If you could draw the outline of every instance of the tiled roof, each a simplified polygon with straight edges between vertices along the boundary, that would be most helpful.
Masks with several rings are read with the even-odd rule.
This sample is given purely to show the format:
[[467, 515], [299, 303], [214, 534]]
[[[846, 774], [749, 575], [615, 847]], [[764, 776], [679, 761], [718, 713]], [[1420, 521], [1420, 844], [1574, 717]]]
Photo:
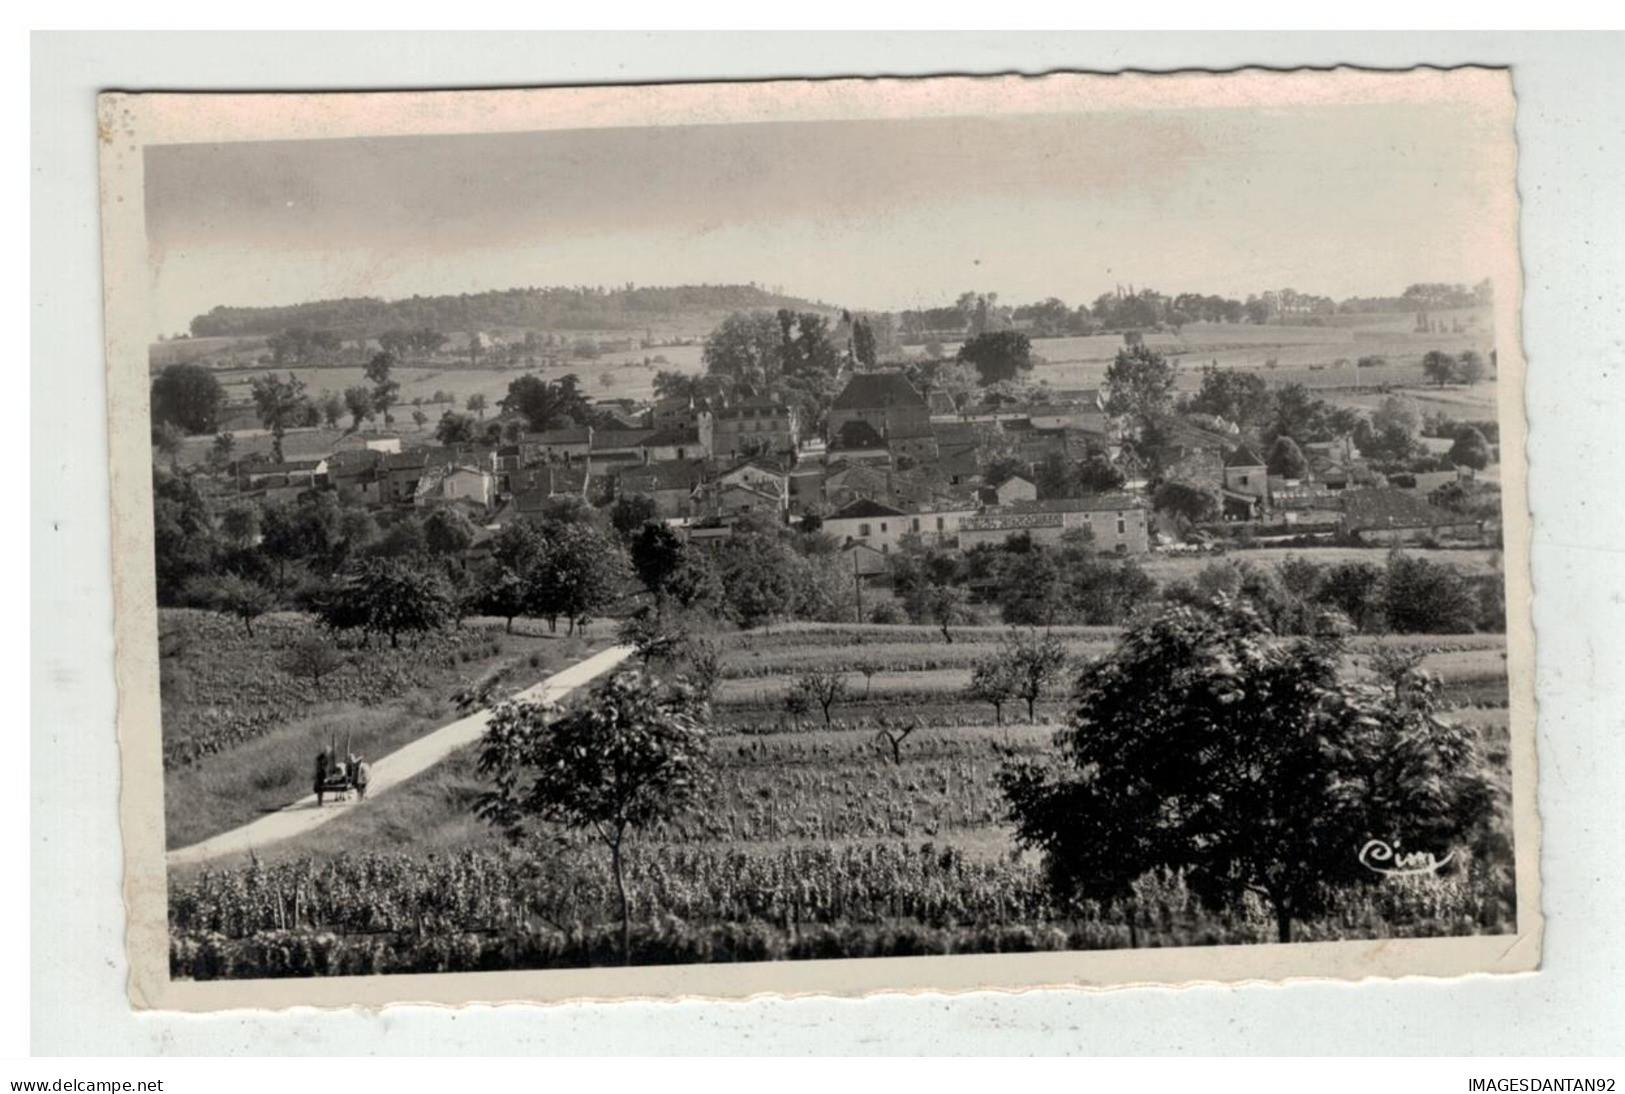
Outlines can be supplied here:
[[699, 435], [697, 430], [668, 428], [658, 430], [646, 437], [641, 443], [644, 447], [691, 445], [699, 444]]
[[742, 492], [778, 504], [782, 504], [784, 500], [783, 495], [763, 489], [757, 484], [745, 482], [734, 482], [725, 484], [718, 484], [715, 491], [716, 496], [720, 497], [727, 493]]
[[703, 461], [696, 460], [661, 461], [621, 471], [618, 476], [622, 489], [635, 492], [682, 489], [691, 489], [705, 479], [705, 466]]
[[515, 472], [509, 478], [510, 489], [515, 495], [533, 490], [540, 490], [550, 494], [569, 493], [579, 494], [584, 491], [588, 480], [586, 469], [578, 467], [568, 467], [550, 464]]
[[889, 517], [902, 517], [907, 515], [902, 511], [866, 498], [858, 498], [832, 515], [829, 519], [843, 519]]
[[1240, 445], [1226, 455], [1224, 463], [1226, 467], [1259, 467], [1264, 466], [1264, 462], [1248, 445]]
[[591, 440], [591, 450], [596, 451], [632, 448], [640, 447], [657, 434], [655, 430], [602, 430], [593, 432]]
[[1146, 500], [1135, 494], [1110, 494], [1088, 495], [1083, 497], [1040, 501], [1018, 502], [1002, 507], [1001, 511], [1015, 513], [1051, 513], [1113, 511], [1147, 508]]
[[935, 438], [936, 434], [932, 426], [928, 421], [918, 420], [905, 420], [896, 422], [889, 428], [887, 436], [891, 440], [911, 440], [925, 438]]
[[526, 433], [522, 435], [521, 442], [527, 444], [556, 445], [586, 444], [593, 434], [589, 427], [581, 426]]
[[835, 410], [875, 409], [895, 406], [927, 408], [926, 400], [901, 371], [891, 370], [854, 374], [832, 404]]
[[843, 424], [839, 432], [828, 447], [830, 451], [881, 449], [886, 448], [886, 441], [871, 425], [861, 420], [852, 420]]
[[333, 454], [328, 460], [329, 474], [353, 474], [373, 470], [383, 461], [384, 454], [375, 449], [344, 449]]
[[781, 476], [788, 474], [789, 470], [781, 461], [765, 456], [757, 455], [739, 461], [721, 473], [727, 475], [748, 468], [753, 468], [776, 475]]

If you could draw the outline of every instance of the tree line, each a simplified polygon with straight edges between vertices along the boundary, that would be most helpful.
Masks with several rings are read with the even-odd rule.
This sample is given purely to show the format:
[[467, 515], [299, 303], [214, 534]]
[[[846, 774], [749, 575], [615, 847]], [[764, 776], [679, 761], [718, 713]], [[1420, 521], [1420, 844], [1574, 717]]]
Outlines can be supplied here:
[[770, 291], [755, 285], [690, 285], [669, 287], [624, 285], [620, 286], [530, 287], [471, 294], [424, 296], [388, 301], [377, 298], [347, 298], [273, 307], [216, 307], [190, 321], [191, 336], [278, 335], [291, 329], [321, 330], [342, 338], [373, 336], [388, 330], [462, 331], [498, 328], [609, 329], [641, 330], [652, 317], [674, 313], [761, 307], [812, 308], [812, 302]]
[[897, 613], [911, 623], [939, 625], [951, 643], [951, 626], [981, 621], [985, 612], [1012, 626], [1120, 625], [1161, 604], [1201, 604], [1220, 594], [1248, 604], [1280, 634], [1312, 634], [1335, 611], [1351, 632], [1367, 634], [1502, 633], [1505, 627], [1504, 590], [1498, 574], [1469, 575], [1456, 566], [1393, 550], [1382, 564], [1363, 561], [1320, 563], [1307, 556], [1292, 556], [1270, 567], [1237, 557], [1213, 560], [1190, 578], [1158, 584], [1135, 559], [1095, 552], [1086, 528], [1066, 533], [1058, 545], [1038, 544], [1023, 532], [997, 545], [980, 545], [964, 553], [910, 544], [894, 556], [892, 584]]

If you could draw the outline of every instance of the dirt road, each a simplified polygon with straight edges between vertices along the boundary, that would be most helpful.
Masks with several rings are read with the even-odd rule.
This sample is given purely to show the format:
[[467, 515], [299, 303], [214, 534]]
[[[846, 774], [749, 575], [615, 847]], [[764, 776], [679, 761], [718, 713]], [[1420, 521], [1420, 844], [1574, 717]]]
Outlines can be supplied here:
[[[358, 807], [355, 801], [318, 806], [314, 793], [266, 816], [188, 847], [167, 852], [167, 865], [196, 863], [226, 855], [260, 848], [310, 831]], [[455, 751], [476, 742], [484, 732], [490, 712], [481, 711], [440, 728], [371, 763], [370, 798], [386, 792], [434, 766]], [[634, 651], [628, 646], [616, 646], [599, 652], [520, 693], [520, 697], [557, 700], [620, 664]]]

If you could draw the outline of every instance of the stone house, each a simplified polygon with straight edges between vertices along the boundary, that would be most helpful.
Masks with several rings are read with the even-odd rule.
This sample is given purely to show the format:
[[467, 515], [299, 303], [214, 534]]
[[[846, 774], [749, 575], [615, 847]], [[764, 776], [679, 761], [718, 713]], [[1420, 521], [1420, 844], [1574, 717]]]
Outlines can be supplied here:
[[799, 444], [799, 413], [794, 407], [767, 398], [750, 398], [712, 409], [710, 452], [720, 458], [728, 459], [757, 454], [787, 454], [793, 457]]
[[931, 413], [929, 402], [899, 369], [855, 373], [834, 400], [828, 415], [827, 428], [829, 436], [835, 437], [848, 422], [863, 421], [883, 438], [903, 425], [930, 425]]
[[982, 544], [999, 544], [1016, 534], [1027, 533], [1036, 544], [1059, 545], [1067, 532], [1087, 528], [1092, 534], [1096, 551], [1132, 555], [1144, 554], [1150, 549], [1150, 525], [1147, 503], [1141, 498], [1123, 493], [1039, 502], [1027, 502], [997, 509], [991, 509], [963, 518], [959, 530], [959, 547], [966, 549]]

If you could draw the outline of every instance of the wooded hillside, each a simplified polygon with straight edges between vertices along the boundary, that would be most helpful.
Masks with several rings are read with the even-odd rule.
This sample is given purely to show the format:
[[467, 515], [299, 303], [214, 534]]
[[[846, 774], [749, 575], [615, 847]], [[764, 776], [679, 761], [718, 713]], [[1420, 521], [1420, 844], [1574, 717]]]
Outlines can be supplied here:
[[374, 336], [386, 330], [429, 328], [446, 331], [522, 328], [561, 330], [635, 330], [656, 318], [681, 313], [781, 307], [810, 311], [824, 306], [752, 285], [690, 285], [670, 287], [626, 287], [617, 288], [591, 287], [524, 288], [453, 296], [417, 296], [392, 302], [372, 297], [316, 301], [289, 306], [245, 308], [219, 306], [189, 323], [193, 337], [269, 335], [296, 328], [328, 330], [346, 338]]

